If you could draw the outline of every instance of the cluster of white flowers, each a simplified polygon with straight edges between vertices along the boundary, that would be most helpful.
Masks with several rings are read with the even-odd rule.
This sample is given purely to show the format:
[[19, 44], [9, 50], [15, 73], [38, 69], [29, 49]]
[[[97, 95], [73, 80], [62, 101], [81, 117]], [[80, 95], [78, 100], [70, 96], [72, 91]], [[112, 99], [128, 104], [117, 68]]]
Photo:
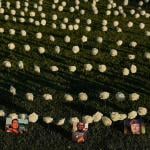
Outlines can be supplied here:
[[12, 66], [11, 62], [7, 60], [5, 60], [4, 62], [3, 60], [3, 65], [7, 68], [11, 68]]
[[48, 101], [53, 100], [52, 95], [47, 93], [43, 94], [43, 96], [44, 100]]
[[104, 91], [100, 93], [99, 98], [103, 100], [105, 100], [109, 98], [110, 94], [109, 92], [105, 91]]
[[34, 95], [31, 93], [26, 93], [26, 99], [29, 101], [33, 101], [34, 99]]
[[87, 101], [88, 99], [88, 95], [86, 93], [82, 92], [81, 93], [80, 92], [78, 96], [80, 101]]
[[48, 116], [44, 117], [43, 116], [43, 121], [47, 124], [49, 124], [53, 122], [53, 118]]
[[38, 114], [37, 114], [34, 112], [28, 116], [29, 120], [29, 122], [34, 123], [36, 123], [37, 122], [39, 117]]
[[64, 97], [65, 100], [71, 102], [69, 101], [73, 101], [73, 97], [69, 94], [65, 94]]

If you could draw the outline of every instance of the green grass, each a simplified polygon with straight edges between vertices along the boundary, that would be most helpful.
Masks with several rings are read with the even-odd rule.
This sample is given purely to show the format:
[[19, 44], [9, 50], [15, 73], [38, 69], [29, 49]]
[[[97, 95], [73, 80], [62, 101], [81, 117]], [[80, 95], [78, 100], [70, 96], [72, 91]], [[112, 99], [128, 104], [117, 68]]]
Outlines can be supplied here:
[[[150, 62], [144, 58], [144, 52], [150, 50], [150, 38], [145, 36], [145, 31], [150, 30], [150, 21], [142, 16], [138, 20], [128, 13], [130, 9], [136, 9], [137, 5], [137, 1], [131, 1], [130, 5], [123, 9], [127, 14], [126, 18], [119, 16], [105, 16], [105, 12], [107, 8], [107, 1], [102, 1], [98, 3], [99, 15], [94, 16], [92, 11], [90, 2], [87, 3], [81, 2], [81, 8], [86, 10], [86, 14], [82, 16], [77, 11], [73, 14], [69, 12], [69, 6], [74, 6], [74, 1], [68, 1], [63, 13], [51, 9], [52, 1], [44, 0], [43, 11], [46, 13], [47, 25], [36, 27], [35, 25], [27, 23], [23, 24], [19, 22], [15, 23], [11, 21], [4, 21], [3, 15], [0, 13], [0, 27], [5, 28], [5, 33], [0, 35], [0, 109], [4, 109], [7, 113], [15, 112], [20, 113], [30, 113], [35, 112], [39, 114], [40, 118], [38, 122], [34, 124], [29, 124], [29, 134], [17, 137], [6, 133], [1, 130], [0, 137], [0, 149], [5, 150], [23, 149], [36, 150], [58, 149], [63, 150], [63, 149], [108, 150], [150, 150], [150, 112], [144, 117], [147, 127], [147, 131], [145, 135], [137, 136], [125, 136], [120, 127], [123, 123], [121, 122], [112, 125], [112, 127], [105, 127], [101, 122], [90, 126], [89, 137], [88, 142], [82, 145], [74, 144], [71, 140], [71, 126], [67, 123], [61, 127], [56, 126], [55, 124], [47, 125], [42, 122], [42, 117], [48, 115], [54, 117], [55, 122], [64, 117], [68, 120], [71, 117], [76, 116], [80, 118], [84, 115], [91, 115], [97, 111], [100, 111], [109, 117], [111, 111], [117, 111], [123, 113], [127, 113], [143, 105], [150, 110], [150, 79]], [[59, 25], [65, 17], [69, 17], [70, 24], [74, 24], [74, 18], [80, 18], [81, 22], [80, 30], [76, 31], [60, 30]], [[124, 77], [122, 75], [122, 68], [126, 67], [130, 67], [131, 63], [137, 65], [138, 70], [137, 74]], [[100, 91], [109, 91], [111, 94], [110, 98], [106, 104], [100, 101], [98, 97]], [[121, 103], [115, 100], [115, 93], [119, 91], [126, 93], [127, 100]], [[134, 103], [130, 102], [127, 97], [131, 92], [136, 92], [140, 94], [140, 100]], [[87, 93], [89, 97], [88, 101], [83, 103], [78, 100], [78, 93], [83, 91]], [[52, 19], [51, 15], [56, 13], [59, 19], [55, 21], [58, 26], [57, 30], [51, 29]], [[43, 100], [42, 95], [47, 92], [53, 94], [53, 102], [47, 102]], [[99, 73], [97, 69], [98, 64], [106, 64], [109, 70], [105, 73]], [[108, 20], [108, 32], [101, 32], [101, 23], [103, 19]], [[7, 59], [13, 63], [13, 68], [8, 70], [2, 66], [2, 62]], [[32, 92], [35, 96], [34, 102], [28, 102], [25, 97], [25, 92]], [[70, 93], [74, 98], [74, 102], [68, 103], [64, 101], [64, 93]], [[87, 33], [84, 28], [88, 18], [92, 18], [91, 32]], [[124, 31], [118, 34], [112, 24], [116, 19], [120, 22], [119, 26]], [[90, 72], [86, 72], [82, 69], [85, 63], [91, 63], [94, 69]], [[10, 85], [16, 86], [17, 91], [17, 95], [13, 98], [9, 92]], [[74, 56], [71, 50], [74, 45], [80, 45], [80, 52]], [[115, 59], [110, 56], [110, 49], [118, 49], [118, 55]], [[41, 69], [41, 75], [34, 74], [34, 64], [39, 65]], [[55, 65], [59, 67], [59, 72], [54, 73], [48, 70], [51, 65]], [[74, 73], [70, 73], [68, 69], [68, 65], [76, 65], [78, 70]], [[7, 44], [13, 41], [16, 45], [16, 49], [12, 51], [7, 48]], [[24, 63], [25, 69], [22, 71], [18, 69], [17, 64], [21, 59]], [[41, 46], [45, 47], [46, 53], [40, 56], [37, 48]], [[94, 46], [99, 49], [98, 55], [92, 57], [91, 51]], [[64, 43], [64, 36], [68, 34], [71, 38], [71, 43], [68, 44]], [[42, 32], [44, 37], [40, 40], [35, 38], [35, 32]], [[136, 54], [136, 59], [130, 62], [127, 58], [128, 54]], [[128, 46], [131, 41], [135, 41], [139, 44], [135, 49]], [[82, 34], [88, 36], [88, 42], [83, 44], [81, 41]], [[28, 44], [32, 47], [30, 52], [25, 52], [23, 45]], [[103, 36], [103, 43], [99, 45], [96, 41], [97, 36]], [[54, 47], [58, 45], [61, 49], [61, 53], [57, 55], [54, 51]], [[16, 29], [16, 36], [9, 35], [9, 28]], [[120, 39], [124, 41], [123, 45], [120, 47], [116, 47], [116, 41]], [[144, 22], [146, 26], [144, 30], [140, 30], [138, 26], [140, 22]], [[23, 29], [27, 31], [27, 37], [22, 37], [19, 32]], [[53, 43], [49, 41], [49, 35], [54, 35], [57, 40]], [[132, 29], [127, 28], [128, 21], [132, 21], [134, 25]], [[29, 10], [33, 10], [33, 3], [38, 2], [35, 0], [31, 0]], [[148, 4], [143, 8], [149, 13], [150, 4]], [[40, 15], [38, 12], [35, 20], [41, 20]], [[12, 0], [9, 0], [12, 4], [13, 9], [16, 3]], [[118, 6], [122, 4], [120, 0], [116, 0]], [[29, 16], [28, 12], [25, 18], [28, 20]], [[6, 10], [5, 14], [9, 14], [9, 10]], [[2, 1], [2, 6], [5, 6], [5, 2]], [[16, 15], [19, 18], [19, 9]], [[4, 122], [3, 118], [0, 119]]]

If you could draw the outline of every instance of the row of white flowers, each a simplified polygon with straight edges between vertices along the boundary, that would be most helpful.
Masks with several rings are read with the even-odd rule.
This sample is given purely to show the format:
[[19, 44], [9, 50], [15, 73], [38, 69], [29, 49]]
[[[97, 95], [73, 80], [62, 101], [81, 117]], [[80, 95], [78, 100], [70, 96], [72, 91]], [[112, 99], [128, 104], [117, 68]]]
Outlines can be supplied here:
[[[111, 94], [110, 93], [106, 91], [103, 91], [99, 93], [99, 97], [100, 99], [105, 101], [105, 100], [109, 99]], [[132, 101], [138, 101], [140, 98], [140, 94], [139, 94], [135, 92], [134, 93], [130, 93], [128, 97], [129, 100]], [[86, 101], [88, 100], [88, 96], [87, 93], [83, 92], [80, 92], [78, 95], [78, 99], [81, 101]], [[116, 100], [121, 101], [121, 100], [125, 100], [125, 98], [126, 98], [124, 93], [120, 92], [117, 92], [115, 95]], [[74, 100], [73, 96], [71, 94], [67, 93], [64, 96], [65, 101], [66, 101], [70, 102]], [[33, 101], [34, 99], [34, 94], [30, 92], [29, 92], [25, 94], [27, 100], [29, 101]], [[43, 94], [43, 99], [48, 101], [53, 100], [53, 98], [51, 94], [47, 93]], [[14, 86], [10, 86], [10, 90], [9, 88], [10, 93], [14, 96], [18, 93], [16, 93], [16, 88]]]
[[[103, 121], [101, 122], [106, 126], [111, 126], [113, 122], [120, 121], [122, 121], [126, 119], [133, 119], [137, 117], [138, 116], [145, 116], [148, 112], [147, 108], [143, 107], [138, 107], [138, 110], [136, 111], [134, 110], [132, 111], [127, 114], [125, 114], [117, 112], [111, 112], [110, 114], [110, 118], [102, 114], [104, 113], [99, 112], [99, 111], [92, 115], [86, 115], [82, 117], [82, 121], [85, 123], [91, 124], [91, 123]], [[26, 114], [19, 114], [19, 115], [15, 113], [10, 113], [8, 116], [13, 119], [17, 119], [19, 118], [23, 119], [27, 119], [32, 123], [36, 123], [38, 121], [39, 117], [40, 116], [36, 113], [34, 112], [28, 115]], [[46, 124], [54, 123], [59, 126], [63, 126], [67, 119], [65, 118], [58, 119], [58, 121], [53, 121], [57, 119], [52, 118], [54, 117], [49, 116], [45, 116], [44, 115], [43, 120]], [[69, 118], [68, 123], [72, 124], [77, 123], [80, 121], [78, 117], [70, 117], [70, 120]], [[5, 117], [6, 113], [5, 114], [4, 110], [0, 110], [0, 117]]]

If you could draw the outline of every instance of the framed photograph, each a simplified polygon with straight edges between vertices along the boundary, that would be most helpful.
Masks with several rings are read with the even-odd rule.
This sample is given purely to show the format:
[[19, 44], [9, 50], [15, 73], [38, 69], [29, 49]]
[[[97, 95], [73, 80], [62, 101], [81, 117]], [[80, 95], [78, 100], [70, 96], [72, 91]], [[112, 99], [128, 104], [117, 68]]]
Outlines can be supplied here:
[[29, 128], [27, 128], [29, 121], [28, 123], [28, 119], [14, 119], [7, 117], [6, 120], [5, 131], [9, 133], [18, 134], [22, 134], [27, 132], [28, 130], [27, 129]]
[[80, 143], [84, 143], [87, 139], [88, 125], [89, 124], [87, 124], [80, 122], [76, 124], [76, 128], [77, 130], [72, 133], [72, 140], [75, 142]]
[[132, 134], [136, 135], [145, 134], [145, 125], [142, 119], [133, 119], [131, 120], [125, 120], [124, 123], [124, 134]]

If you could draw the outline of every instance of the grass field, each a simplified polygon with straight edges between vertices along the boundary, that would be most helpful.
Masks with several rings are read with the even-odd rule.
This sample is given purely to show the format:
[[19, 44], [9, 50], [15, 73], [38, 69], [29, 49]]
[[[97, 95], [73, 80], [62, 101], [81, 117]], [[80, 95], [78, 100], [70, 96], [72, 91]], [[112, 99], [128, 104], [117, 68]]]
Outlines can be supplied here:
[[[138, 136], [124, 135], [122, 129], [123, 121], [113, 123], [111, 127], [105, 127], [102, 122], [90, 124], [89, 139], [87, 143], [80, 145], [75, 144], [71, 140], [71, 125], [67, 122], [62, 126], [58, 126], [54, 123], [49, 125], [45, 124], [42, 119], [43, 116], [52, 116], [55, 122], [62, 118], [69, 119], [76, 116], [81, 119], [85, 115], [92, 115], [98, 111], [109, 117], [111, 112], [127, 113], [133, 110], [137, 110], [140, 105], [150, 110], [150, 61], [144, 57], [144, 52], [150, 52], [150, 37], [145, 35], [145, 31], [150, 31], [150, 19], [141, 15], [139, 19], [130, 14], [130, 9], [135, 9], [136, 13], [140, 13], [137, 0], [130, 0], [128, 6], [124, 7], [124, 11], [128, 17], [124, 18], [122, 15], [114, 16], [113, 13], [119, 6], [123, 5], [123, 1], [119, 0], [115, 0], [118, 7], [111, 9], [112, 14], [108, 16], [106, 15], [108, 0], [101, 0], [96, 4], [99, 11], [98, 15], [94, 15], [91, 6], [92, 1], [86, 2], [80, 0], [80, 8], [85, 10], [84, 16], [77, 10], [73, 13], [69, 13], [69, 7], [76, 5], [73, 0], [66, 0], [67, 4], [62, 13], [56, 9], [52, 9], [53, 0], [43, 0], [43, 11], [46, 15], [46, 20], [47, 24], [44, 26], [37, 26], [33, 23], [29, 23], [29, 18], [33, 18], [37, 21], [41, 21], [40, 12], [32, 6], [39, 0], [29, 0], [28, 12], [25, 12], [25, 23], [19, 23], [20, 11], [24, 11], [24, 4], [25, 0], [21, 3], [21, 8], [16, 10], [16, 22], [11, 21], [13, 17], [10, 13], [11, 9], [15, 9], [15, 1], [9, 0], [11, 4], [10, 10], [6, 7], [6, 1], [1, 0], [2, 6], [5, 10], [4, 14], [0, 14], [0, 28], [4, 28], [4, 33], [0, 33], [0, 109], [4, 110], [7, 114], [14, 112], [19, 113], [25, 113], [29, 114], [35, 112], [39, 115], [39, 119], [35, 124], [29, 123], [29, 131], [27, 135], [19, 136], [14, 136], [6, 133], [1, 130], [0, 137], [0, 150], [12, 150], [16, 149], [21, 150], [62, 150], [71, 149], [100, 150], [150, 150], [150, 112], [148, 111], [147, 115], [143, 117], [146, 124], [147, 130], [145, 135]], [[63, 30], [59, 27], [63, 21], [64, 17], [68, 17], [69, 21], [68, 25], [75, 24], [75, 19], [80, 17], [80, 29], [75, 31]], [[133, 64], [137, 66], [137, 73], [126, 76], [122, 76], [122, 69], [126, 67], [129, 68]], [[99, 93], [103, 91], [108, 91], [110, 95], [109, 99], [105, 102], [99, 99]], [[122, 102], [116, 101], [115, 94], [120, 91], [126, 95], [126, 100]], [[129, 94], [135, 92], [140, 94], [140, 99], [136, 102], [129, 101]], [[86, 92], [89, 99], [85, 102], [79, 101], [78, 96], [79, 92]], [[49, 92], [53, 97], [53, 101], [44, 101], [42, 95]], [[102, 32], [102, 20], [108, 20], [108, 32]], [[31, 91], [34, 95], [34, 102], [27, 101], [25, 94]], [[63, 96], [67, 93], [71, 94], [74, 98], [73, 102], [66, 102]], [[91, 30], [91, 32], [86, 32], [85, 27], [87, 26], [86, 19], [92, 19]], [[98, 71], [98, 65], [105, 64], [107, 67], [107, 71], [103, 73]], [[119, 26], [123, 31], [118, 33], [113, 25], [113, 21], [119, 21]], [[148, 13], [150, 13], [150, 2], [140, 7]], [[3, 61], [8, 60], [12, 63], [12, 67], [8, 69], [3, 66]], [[80, 52], [75, 55], [72, 51], [72, 47], [76, 45], [80, 46]], [[14, 97], [9, 91], [11, 84], [16, 88], [17, 93]], [[93, 69], [88, 72], [84, 70], [84, 64], [92, 64]], [[75, 73], [71, 73], [67, 67], [74, 65], [78, 68]], [[111, 57], [110, 52], [111, 49], [116, 49], [119, 54], [115, 57]], [[40, 75], [34, 72], [34, 65], [40, 66], [41, 71]], [[71, 43], [65, 43], [63, 38], [67, 35], [71, 37]], [[59, 72], [52, 72], [49, 68], [54, 65], [59, 68]], [[18, 67], [18, 61], [23, 61], [25, 69], [21, 70]], [[8, 49], [8, 44], [12, 42], [15, 43], [15, 50]], [[92, 48], [96, 48], [99, 50], [96, 56], [91, 55]], [[80, 42], [83, 35], [88, 36], [88, 41], [84, 43]], [[44, 47], [46, 51], [41, 55], [38, 51], [38, 47]], [[30, 45], [31, 49], [28, 53], [23, 49], [26, 44]], [[133, 60], [128, 60], [128, 54], [133, 54], [137, 57]], [[35, 37], [37, 32], [41, 32], [43, 36], [40, 40]], [[103, 37], [103, 41], [100, 45], [96, 40], [98, 36]], [[35, 17], [30, 17], [29, 12], [34, 10], [36, 13]], [[132, 28], [127, 27], [128, 21], [132, 21], [134, 24]], [[9, 29], [15, 29], [15, 35], [9, 35]], [[123, 44], [120, 47], [115, 44], [118, 40], [122, 40]], [[60, 52], [58, 55], [55, 51], [55, 46], [60, 46]], [[56, 21], [52, 20], [52, 14], [57, 14], [58, 18]], [[132, 41], [138, 42], [136, 47], [129, 46]], [[22, 36], [20, 33], [21, 30], [25, 30], [28, 36]], [[56, 38], [54, 42], [50, 41], [50, 34]], [[140, 23], [146, 24], [144, 29], [139, 28]], [[56, 23], [57, 29], [52, 29], [52, 23]], [[9, 15], [9, 20], [4, 20], [4, 15]], [[56, 6], [60, 5], [63, 0], [60, 0]], [[4, 123], [4, 118], [1, 118], [1, 123]]]

